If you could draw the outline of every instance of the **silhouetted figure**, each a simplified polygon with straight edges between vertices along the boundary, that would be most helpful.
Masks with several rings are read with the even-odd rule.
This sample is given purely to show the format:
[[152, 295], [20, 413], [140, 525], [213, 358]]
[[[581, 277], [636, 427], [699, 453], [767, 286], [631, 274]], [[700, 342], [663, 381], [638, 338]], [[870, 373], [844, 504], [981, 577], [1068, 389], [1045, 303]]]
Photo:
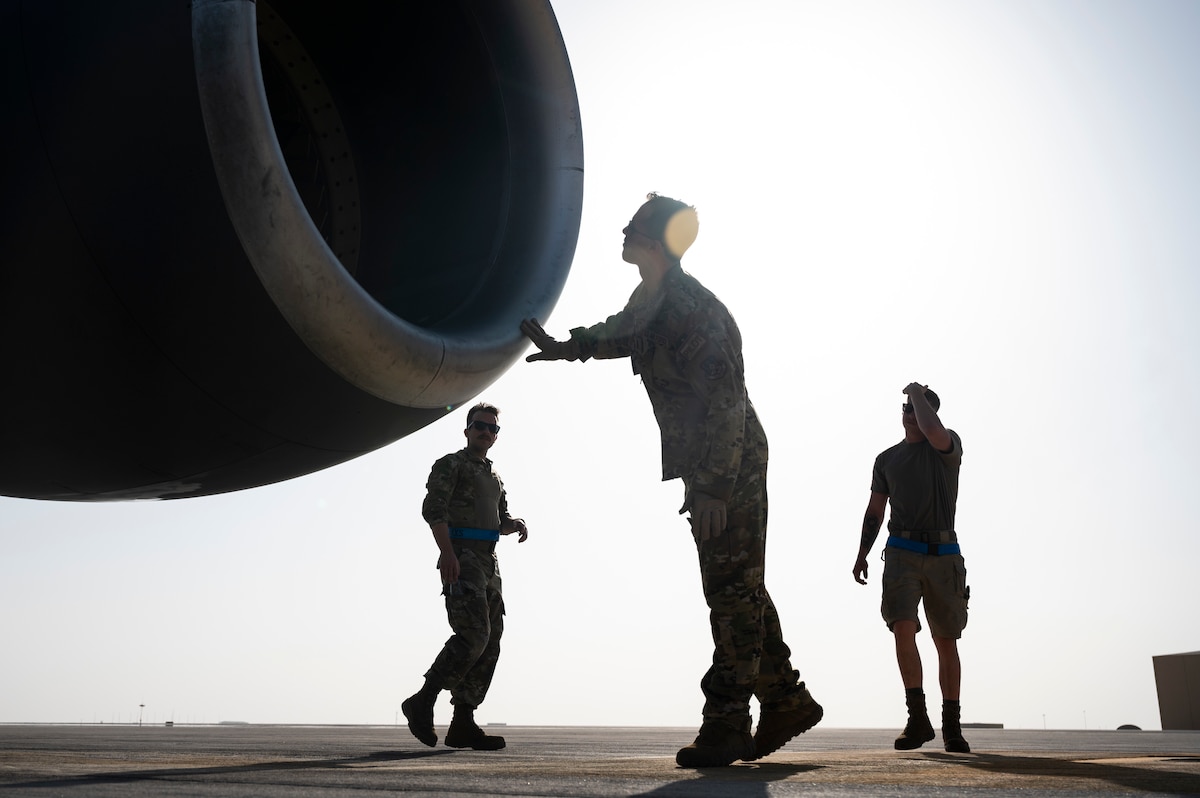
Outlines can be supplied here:
[[[677, 764], [686, 767], [726, 766], [737, 760], [752, 760], [771, 753], [818, 722], [823, 714], [792, 666], [775, 607], [764, 585], [767, 503], [767, 439], [746, 391], [740, 331], [726, 307], [696, 279], [681, 269], [681, 257], [699, 232], [696, 209], [677, 200], [651, 193], [624, 230], [623, 260], [638, 267], [642, 279], [624, 309], [593, 327], [572, 329], [569, 340], [560, 342], [547, 335], [535, 318], [522, 322], [521, 329], [540, 350], [526, 360], [629, 358], [648, 395], [661, 432], [663, 480], [682, 478], [686, 492], [681, 513], [690, 512], [691, 529], [698, 552], [704, 595], [709, 607], [715, 649], [712, 664], [700, 683], [705, 697], [702, 726], [695, 741], [677, 752]], [[751, 737], [750, 696], [759, 699], [761, 711], [757, 732]]]
[[945, 751], [960, 753], [971, 751], [962, 734], [960, 719], [961, 665], [956, 641], [966, 625], [969, 588], [954, 526], [962, 446], [958, 434], [945, 428], [938, 416], [939, 397], [915, 381], [902, 390], [909, 398], [901, 408], [905, 440], [879, 454], [874, 465], [870, 497], [863, 523], [860, 547], [853, 573], [859, 584], [867, 584], [867, 556], [880, 531], [886, 507], [890, 504], [883, 582], [882, 616], [894, 636], [896, 655], [906, 694], [908, 720], [894, 747], [900, 750], [916, 749], [936, 736], [927, 712], [921, 660], [915, 637], [921, 628], [917, 609], [922, 600], [939, 660], [939, 681], [943, 698], [942, 727]]
[[411, 732], [423, 743], [433, 747], [438, 740], [434, 727], [434, 706], [441, 689], [451, 690], [454, 713], [444, 741], [448, 747], [496, 750], [506, 747], [504, 738], [485, 734], [477, 725], [472, 714], [486, 697], [499, 656], [504, 614], [501, 578], [494, 549], [500, 536], [517, 532], [521, 543], [529, 536], [524, 520], [509, 516], [504, 486], [486, 455], [495, 442], [499, 431], [497, 407], [482, 402], [469, 409], [466, 431], [467, 447], [438, 459], [432, 467], [421, 515], [429, 523], [440, 553], [439, 566], [448, 620], [453, 632], [425, 676], [424, 687], [401, 704]]

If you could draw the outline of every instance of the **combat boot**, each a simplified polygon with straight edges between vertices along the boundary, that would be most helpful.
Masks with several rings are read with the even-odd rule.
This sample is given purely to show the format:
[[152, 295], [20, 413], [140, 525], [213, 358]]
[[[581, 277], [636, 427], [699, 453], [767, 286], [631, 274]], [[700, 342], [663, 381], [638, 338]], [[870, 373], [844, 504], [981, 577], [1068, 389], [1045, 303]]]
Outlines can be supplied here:
[[963, 736], [960, 719], [961, 708], [958, 700], [944, 700], [942, 711], [942, 734], [945, 751], [953, 753], [970, 753], [970, 746]]
[[427, 679], [424, 686], [417, 693], [410, 697], [401, 704], [401, 709], [407, 720], [410, 732], [422, 743], [431, 747], [436, 746], [437, 740], [437, 735], [434, 729], [434, 706], [440, 690], [431, 680]]
[[455, 704], [452, 720], [445, 737], [445, 744], [450, 747], [457, 748], [470, 748], [476, 750], [499, 750], [505, 748], [506, 744], [505, 739], [499, 736], [488, 735], [480, 729], [474, 721], [473, 714], [475, 708], [465, 704]]
[[754, 739], [748, 731], [739, 731], [723, 721], [706, 720], [702, 725], [695, 741], [677, 752], [676, 761], [679, 766], [687, 768], [722, 767], [730, 765], [735, 760], [753, 760], [755, 756]]
[[754, 739], [756, 758], [764, 757], [776, 751], [793, 738], [815, 726], [823, 716], [823, 709], [812, 697], [808, 690], [801, 684], [801, 703], [793, 709], [779, 711], [762, 709]]
[[911, 750], [921, 747], [924, 743], [935, 739], [936, 735], [927, 712], [924, 691], [919, 689], [906, 690], [906, 700], [909, 714], [907, 723], [902, 733], [893, 743], [896, 750]]

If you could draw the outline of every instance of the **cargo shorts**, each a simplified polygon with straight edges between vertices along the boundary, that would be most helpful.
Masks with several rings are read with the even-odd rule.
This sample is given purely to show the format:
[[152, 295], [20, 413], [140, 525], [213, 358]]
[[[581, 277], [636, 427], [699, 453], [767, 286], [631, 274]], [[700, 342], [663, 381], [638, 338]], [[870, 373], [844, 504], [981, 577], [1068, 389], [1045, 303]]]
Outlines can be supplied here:
[[958, 639], [967, 623], [970, 590], [966, 582], [965, 562], [961, 554], [929, 555], [887, 546], [884, 550], [883, 592], [881, 613], [890, 630], [896, 621], [909, 620], [916, 622], [918, 631], [922, 628], [918, 614], [918, 604], [923, 601], [926, 617], [932, 634], [939, 637]]

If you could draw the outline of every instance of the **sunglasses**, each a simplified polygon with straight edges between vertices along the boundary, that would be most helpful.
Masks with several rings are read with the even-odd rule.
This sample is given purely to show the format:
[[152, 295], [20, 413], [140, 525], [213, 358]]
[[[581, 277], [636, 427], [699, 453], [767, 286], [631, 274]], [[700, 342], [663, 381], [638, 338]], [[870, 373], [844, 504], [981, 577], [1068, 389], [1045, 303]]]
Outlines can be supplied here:
[[903, 403], [902, 406], [902, 411], [905, 415], [913, 412], [913, 406], [909, 403]]
[[498, 425], [476, 420], [471, 423], [468, 428], [480, 431], [488, 431], [495, 435], [500, 431], [500, 426]]
[[658, 241], [647, 233], [637, 228], [631, 219], [627, 227], [628, 230], [641, 236], [649, 240], [654, 241]]

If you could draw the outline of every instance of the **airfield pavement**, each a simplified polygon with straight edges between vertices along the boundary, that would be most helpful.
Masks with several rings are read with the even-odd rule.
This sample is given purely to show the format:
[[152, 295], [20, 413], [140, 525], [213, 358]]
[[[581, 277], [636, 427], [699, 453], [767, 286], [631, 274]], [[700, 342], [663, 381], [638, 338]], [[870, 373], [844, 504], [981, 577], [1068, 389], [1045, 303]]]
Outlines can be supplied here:
[[893, 729], [814, 729], [763, 760], [722, 768], [691, 770], [676, 767], [673, 753], [695, 736], [694, 728], [487, 726], [487, 732], [506, 736], [508, 748], [494, 753], [422, 746], [401, 726], [172, 725], [0, 725], [0, 796], [203, 796], [207, 798], [362, 798], [377, 794], [451, 796], [707, 796], [761, 798], [780, 796], [1122, 796], [1200, 796], [1200, 731], [1066, 731], [966, 729], [972, 754], [947, 754], [938, 740], [909, 753], [892, 750]]

